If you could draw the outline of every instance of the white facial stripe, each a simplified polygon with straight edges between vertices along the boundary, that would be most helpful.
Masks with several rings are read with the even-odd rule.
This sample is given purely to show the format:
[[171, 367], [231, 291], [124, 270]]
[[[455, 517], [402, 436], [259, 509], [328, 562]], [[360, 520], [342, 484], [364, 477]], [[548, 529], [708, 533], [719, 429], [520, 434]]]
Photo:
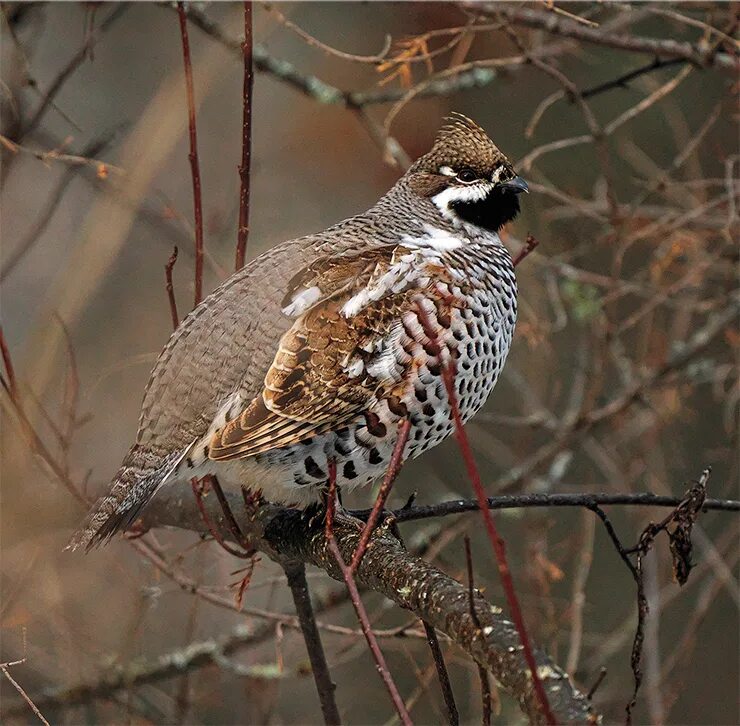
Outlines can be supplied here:
[[456, 174], [454, 170], [451, 167], [447, 166], [441, 166], [439, 169], [439, 173], [446, 176], [455, 176]]
[[496, 169], [492, 175], [492, 182], [494, 183], [498, 183], [500, 179], [501, 174], [504, 170], [504, 167], [500, 164]]
[[493, 183], [484, 182], [464, 187], [450, 187], [432, 197], [433, 202], [447, 219], [455, 220], [459, 219], [450, 206], [456, 202], [470, 202], [483, 200], [490, 192], [493, 188]]

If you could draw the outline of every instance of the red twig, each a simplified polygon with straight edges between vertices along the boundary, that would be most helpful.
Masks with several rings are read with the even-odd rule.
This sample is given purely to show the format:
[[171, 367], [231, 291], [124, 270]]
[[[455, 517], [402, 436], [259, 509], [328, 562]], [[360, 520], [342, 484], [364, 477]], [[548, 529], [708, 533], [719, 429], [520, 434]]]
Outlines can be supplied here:
[[516, 267], [520, 263], [539, 245], [539, 241], [532, 235], [528, 233], [524, 247], [519, 252], [513, 260], [513, 266]]
[[329, 457], [327, 461], [328, 466], [329, 490], [327, 497], [325, 524], [325, 538], [328, 543], [333, 536], [333, 525], [336, 508], [336, 476], [337, 472], [336, 465], [336, 459]]
[[524, 658], [531, 672], [534, 688], [547, 723], [552, 724], [556, 723], [539, 676], [536, 663], [509, 567], [505, 550], [505, 543], [499, 534], [492, 515], [487, 506], [487, 498], [463, 424], [457, 403], [454, 381], [454, 368], [451, 361], [441, 371], [450, 404], [458, 442], [466, 467], [469, 478], [474, 488], [489, 539], [495, 552], [499, 573], [515, 626], [522, 642]]
[[344, 561], [333, 533], [333, 526], [335, 509], [334, 504], [336, 497], [336, 464], [332, 458], [328, 459], [329, 485], [325, 530], [327, 544], [341, 571], [344, 580], [349, 592], [351, 601], [379, 673], [389, 693], [394, 706], [403, 725], [410, 726], [412, 722], [405, 705], [393, 680], [372, 628], [370, 621], [359, 594], [352, 570]]
[[250, 177], [252, 101], [253, 81], [252, 56], [253, 52], [252, 17], [252, 0], [245, 0], [244, 5], [244, 40], [242, 47], [244, 68], [243, 87], [242, 159], [239, 167], [240, 185], [239, 212], [235, 269], [239, 270], [244, 266], [249, 229]]
[[193, 76], [187, 27], [187, 19], [183, 1], [177, 4], [182, 43], [188, 109], [189, 143], [190, 147], [189, 156], [192, 177], [195, 232], [195, 294], [194, 299], [196, 307], [200, 302], [202, 297], [203, 260], [204, 255], [203, 240], [203, 224], [201, 182], [197, 146], [197, 141]]
[[245, 569], [239, 570], [231, 574], [239, 574], [244, 573], [241, 578], [233, 586], [236, 587], [235, 600], [235, 608], [237, 611], [241, 611], [244, 594], [251, 582], [255, 566], [261, 560], [256, 554], [252, 554]]
[[8, 380], [9, 393], [13, 401], [17, 401], [17, 388], [15, 374], [11, 356], [9, 351], [2, 327], [0, 325], [0, 349], [4, 365]]
[[245, 559], [252, 556], [243, 552], [233, 547], [224, 539], [208, 513], [203, 500], [204, 489], [210, 482], [205, 478], [201, 480], [194, 476], [191, 480], [191, 484], [199, 512], [203, 521], [211, 534], [220, 546], [230, 554], [237, 557]]
[[173, 268], [176, 262], [178, 255], [178, 249], [176, 245], [165, 266], [166, 288], [171, 316], [173, 330], [177, 328], [179, 324], [179, 318], [173, 284]]
[[392, 488], [394, 482], [403, 464], [403, 452], [407, 443], [411, 427], [410, 419], [406, 418], [401, 421], [398, 428], [398, 435], [386, 473], [375, 502], [362, 533], [357, 548], [354, 553], [350, 566], [352, 573], [356, 571], [366, 550], [371, 536], [376, 526]]
[[499, 534], [492, 515], [488, 507], [488, 501], [463, 424], [459, 409], [455, 387], [455, 368], [453, 359], [443, 360], [443, 352], [438, 340], [436, 331], [422, 305], [417, 305], [418, 317], [432, 349], [442, 365], [442, 378], [446, 389], [459, 447], [483, 517], [486, 530], [494, 551], [502, 584], [516, 629], [522, 644], [524, 657], [532, 676], [533, 686], [547, 723], [555, 725], [556, 721], [549, 705], [546, 694], [537, 670], [536, 662], [507, 560], [504, 541]]

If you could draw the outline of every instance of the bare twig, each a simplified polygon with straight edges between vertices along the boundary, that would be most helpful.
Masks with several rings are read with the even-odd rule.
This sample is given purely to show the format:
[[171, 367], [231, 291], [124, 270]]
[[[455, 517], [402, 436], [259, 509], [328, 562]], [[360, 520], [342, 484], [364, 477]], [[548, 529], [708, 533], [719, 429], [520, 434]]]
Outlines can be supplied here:
[[593, 697], [598, 689], [601, 685], [606, 677], [607, 673], [607, 669], [603, 666], [600, 670], [599, 674], [591, 687], [588, 692], [586, 696], [589, 701], [593, 699]]
[[27, 632], [25, 627], [22, 628], [23, 644], [23, 656], [17, 660], [2, 662], [0, 664], [0, 670], [3, 674], [14, 687], [41, 722], [47, 726], [49, 726], [49, 724], [40, 711], [34, 702], [20, 685], [11, 675], [9, 670], [11, 667], [25, 663], [27, 659], [26, 655], [27, 649]]
[[171, 255], [165, 267], [166, 289], [173, 330], [177, 329], [179, 322], [179, 318], [173, 283], [173, 268], [177, 260], [178, 252], [177, 246], [175, 246]]
[[[202, 479], [194, 477], [190, 481], [199, 511], [205, 525], [213, 537], [224, 550], [233, 556], [246, 559], [251, 556], [235, 548], [226, 541], [218, 527], [209, 514], [207, 508], [204, 503], [204, 496], [208, 487], [212, 485], [214, 481], [217, 481], [215, 477], [208, 475]], [[235, 523], [232, 515], [232, 519], [228, 522], [230, 531], [232, 536], [241, 537], [241, 534], [238, 529], [238, 525], [234, 529]], [[230, 511], [230, 507], [226, 507], [223, 512]]]
[[[263, 46], [255, 45], [253, 49], [254, 68], [258, 71], [269, 75], [323, 105], [338, 105], [355, 108], [398, 101], [407, 95], [408, 90], [403, 88], [384, 88], [365, 91], [344, 91], [329, 84], [317, 77], [303, 72], [290, 62], [271, 56]], [[414, 94], [419, 97], [446, 96], [466, 90], [488, 86], [496, 77], [495, 71], [483, 67], [466, 65], [427, 82]], [[228, 35], [221, 27], [196, 8], [189, 6], [186, 10], [188, 19], [204, 33], [229, 49], [242, 60], [241, 41]]]
[[188, 113], [189, 143], [189, 158], [191, 169], [193, 192], [195, 247], [194, 304], [198, 305], [202, 299], [203, 257], [203, 223], [201, 181], [197, 145], [197, 138], [193, 75], [188, 34], [186, 12], [183, 2], [178, 2], [177, 7], [181, 34]]
[[[97, 180], [103, 178], [103, 173], [114, 167], [97, 159], [93, 158], [107, 147], [117, 134], [118, 129], [114, 129], [89, 143], [78, 154], [70, 155], [51, 155], [52, 152], [43, 152], [43, 161], [49, 160], [66, 162], [69, 158], [70, 167], [65, 169], [48, 201], [43, 210], [38, 215], [34, 224], [26, 233], [20, 242], [15, 245], [13, 250], [7, 257], [0, 273], [0, 282], [4, 281], [23, 259], [47, 227], [64, 194], [68, 191], [69, 183], [76, 173], [78, 166], [85, 166], [94, 169]], [[25, 147], [14, 145], [20, 150]], [[33, 151], [29, 150], [33, 155], [39, 157]]]
[[605, 82], [579, 92], [582, 99], [587, 99], [605, 92], [618, 88], [624, 89], [628, 87], [629, 82], [637, 78], [663, 68], [669, 67], [687, 62], [686, 60], [676, 58], [664, 60], [656, 57], [653, 61], [629, 72], [623, 74], [609, 81]]
[[[683, 501], [682, 497], [659, 495], [649, 492], [637, 492], [628, 494], [596, 493], [541, 493], [488, 497], [486, 505], [489, 509], [502, 509], [564, 507], [584, 507], [590, 509], [597, 506], [628, 506], [676, 508]], [[476, 499], [457, 499], [430, 505], [415, 505], [391, 511], [394, 521], [398, 523], [455, 515], [478, 510], [480, 505]], [[740, 500], [711, 499], [707, 498], [703, 504], [703, 511], [717, 511], [740, 512]], [[365, 517], [366, 512], [357, 512], [358, 516]]]
[[525, 244], [513, 259], [512, 263], [515, 268], [518, 265], [539, 245], [539, 241], [532, 235], [528, 234], [526, 238]]
[[251, 150], [251, 136], [253, 77], [252, 60], [253, 52], [252, 11], [252, 0], [244, 0], [244, 41], [242, 45], [243, 65], [243, 78], [242, 101], [243, 105], [242, 124], [242, 155], [239, 170], [240, 183], [239, 212], [235, 268], [238, 272], [244, 265], [249, 232], [250, 174]]
[[595, 518], [585, 511], [583, 528], [585, 533], [581, 545], [581, 551], [573, 580], [570, 614], [570, 628], [569, 649], [565, 667], [568, 672], [575, 675], [577, 669], [581, 651], [583, 631], [583, 613], [586, 601], [585, 592], [586, 585], [593, 559], [593, 553], [595, 529]]
[[25, 136], [35, 129], [58, 94], [68, 79], [82, 64], [87, 58], [89, 52], [102, 35], [128, 10], [128, 4], [121, 4], [116, 6], [97, 28], [88, 34], [85, 42], [62, 69], [49, 87], [39, 106], [22, 130], [21, 136]]
[[404, 726], [410, 726], [412, 722], [382, 654], [357, 588], [352, 568], [346, 565], [339, 548], [334, 533], [334, 510], [331, 503], [336, 502], [336, 463], [330, 458], [328, 462], [329, 476], [328, 506], [326, 515], [325, 536], [330, 551], [340, 569], [342, 576], [349, 591], [351, 600], [378, 671], [401, 721]]
[[[523, 647], [523, 655], [530, 671], [535, 692], [544, 718], [550, 724], [556, 723], [538, 671], [534, 654], [514, 586], [505, 550], [505, 545], [487, 506], [487, 498], [464, 427], [457, 400], [455, 381], [454, 361], [450, 360], [443, 364], [442, 375], [455, 428], [455, 432], [468, 475], [476, 495], [483, 518], [486, 531], [494, 551], [502, 584], [515, 626]], [[436, 350], [435, 354], [443, 361], [442, 350], [437, 338], [437, 334], [422, 306], [417, 305], [418, 316], [425, 333]]]
[[434, 627], [423, 621], [426, 638], [432, 654], [438, 678], [447, 710], [448, 721], [451, 726], [457, 726], [459, 723], [459, 717], [443, 654]]
[[[685, 584], [692, 566], [691, 561], [691, 529], [706, 500], [706, 488], [711, 469], [707, 468], [702, 473], [701, 477], [686, 493], [677, 507], [658, 524], [650, 523], [641, 534], [637, 545], [626, 553], [636, 555], [636, 565], [631, 570], [637, 582], [638, 623], [632, 647], [631, 660], [634, 682], [632, 697], [626, 707], [627, 723], [631, 723], [633, 709], [635, 705], [642, 680], [641, 662], [642, 658], [642, 650], [645, 634], [645, 622], [649, 612], [648, 601], [646, 594], [643, 573], [645, 557], [652, 548], [656, 536], [662, 531], [668, 534], [674, 566], [674, 576], [680, 585]], [[673, 531], [669, 530], [670, 525], [675, 525]]]
[[379, 53], [372, 55], [359, 55], [341, 51], [320, 41], [287, 18], [275, 5], [266, 3], [264, 6], [277, 20], [281, 24], [293, 32], [305, 41], [308, 45], [316, 48], [328, 54], [344, 60], [361, 63], [375, 64], [383, 62], [390, 49], [392, 41], [391, 36], [386, 36], [385, 42], [383, 47]]
[[736, 70], [739, 62], [730, 54], [722, 53], [712, 54], [710, 50], [685, 42], [668, 39], [647, 37], [631, 34], [607, 32], [601, 27], [597, 28], [587, 27], [568, 18], [559, 18], [548, 12], [531, 6], [518, 4], [500, 4], [493, 2], [475, 2], [467, 0], [461, 4], [474, 12], [496, 17], [503, 14], [510, 22], [544, 30], [552, 34], [570, 38], [587, 43], [628, 51], [644, 53], [660, 58], [679, 58], [700, 67], [707, 66], [715, 66], [724, 70]]
[[45, 726], [50, 726], [49, 722], [44, 717], [32, 700], [20, 685], [11, 675], [7, 664], [0, 664], [0, 670], [3, 674], [23, 698], [36, 716]]
[[332, 681], [318, 629], [316, 624], [305, 574], [305, 565], [301, 562], [294, 562], [285, 564], [284, 569], [293, 598], [308, 653], [325, 723], [331, 726], [340, 724], [341, 720], [337, 707], [335, 697], [335, 685]]
[[356, 551], [350, 563], [350, 569], [355, 572], [365, 553], [371, 535], [377, 524], [393, 485], [403, 463], [403, 454], [409, 435], [411, 427], [411, 419], [405, 418], [399, 423], [397, 439], [382, 483], [375, 502], [363, 531]]

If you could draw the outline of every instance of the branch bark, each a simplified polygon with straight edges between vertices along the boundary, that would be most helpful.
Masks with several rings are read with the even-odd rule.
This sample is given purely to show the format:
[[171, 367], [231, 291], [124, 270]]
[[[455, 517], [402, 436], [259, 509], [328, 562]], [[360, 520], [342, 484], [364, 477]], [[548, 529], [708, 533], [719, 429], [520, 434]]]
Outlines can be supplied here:
[[[525, 714], [536, 724], [544, 721], [534, 689], [530, 672], [523, 658], [521, 642], [513, 624], [502, 616], [502, 609], [489, 603], [477, 592], [474, 597], [478, 624], [471, 618], [468, 589], [424, 560], [408, 553], [387, 526], [380, 526], [372, 535], [369, 546], [355, 574], [356, 581], [388, 598], [446, 635], [479, 664], [490, 670], [503, 689], [516, 699]], [[323, 570], [336, 580], [343, 581], [341, 570], [328, 548], [322, 527], [308, 523], [299, 511], [286, 509], [266, 504], [246, 513], [236, 493], [226, 492], [240, 528], [260, 550], [282, 565], [292, 562], [311, 564]], [[556, 720], [560, 723], [596, 723], [600, 718], [585, 697], [574, 687], [565, 671], [541, 651], [535, 651], [538, 672]], [[205, 533], [205, 529], [201, 518], [188, 492], [162, 491], [145, 513], [146, 526], [171, 526]], [[339, 549], [345, 561], [350, 561], [358, 545], [363, 528], [361, 521], [343, 515], [335, 517], [334, 532]], [[232, 536], [216, 497], [204, 497], [203, 506], [208, 507], [211, 522], [220, 528], [223, 538]]]

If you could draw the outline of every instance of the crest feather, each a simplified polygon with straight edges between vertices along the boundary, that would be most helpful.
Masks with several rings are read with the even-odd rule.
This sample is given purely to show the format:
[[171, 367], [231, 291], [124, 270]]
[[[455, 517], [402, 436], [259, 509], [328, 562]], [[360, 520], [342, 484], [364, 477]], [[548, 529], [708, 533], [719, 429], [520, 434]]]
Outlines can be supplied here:
[[490, 139], [486, 132], [473, 120], [461, 113], [457, 112], [451, 112], [449, 116], [445, 117], [446, 124], [442, 126], [438, 133], [433, 146], [438, 148], [439, 146], [471, 141], [487, 145], [495, 146]]

